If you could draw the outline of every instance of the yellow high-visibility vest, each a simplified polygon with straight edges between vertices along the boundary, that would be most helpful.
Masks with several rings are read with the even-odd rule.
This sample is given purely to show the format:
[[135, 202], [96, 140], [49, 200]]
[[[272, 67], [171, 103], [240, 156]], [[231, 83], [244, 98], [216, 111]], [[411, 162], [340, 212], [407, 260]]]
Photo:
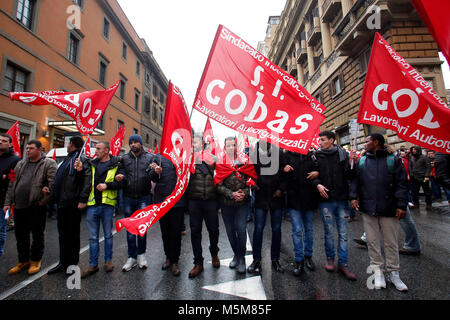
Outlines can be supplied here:
[[[117, 190], [109, 190], [107, 189], [102, 191], [102, 204], [106, 204], [108, 205], [115, 206], [117, 202], [117, 194], [118, 194]], [[92, 187], [90, 195], [88, 201], [87, 206], [92, 206], [96, 204], [95, 201], [95, 189], [94, 182], [95, 172], [95, 168], [96, 167], [92, 166]], [[113, 182], [118, 168], [117, 166], [113, 168], [108, 170], [107, 175], [105, 181], [105, 183], [109, 182]]]

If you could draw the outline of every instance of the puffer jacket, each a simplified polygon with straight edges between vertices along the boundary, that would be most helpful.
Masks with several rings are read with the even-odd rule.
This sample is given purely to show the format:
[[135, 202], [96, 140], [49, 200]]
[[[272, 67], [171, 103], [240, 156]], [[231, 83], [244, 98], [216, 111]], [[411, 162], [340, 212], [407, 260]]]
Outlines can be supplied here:
[[394, 158], [393, 166], [389, 168], [387, 157], [394, 154], [394, 151], [386, 148], [378, 151], [374, 154], [370, 152], [365, 153], [365, 162], [360, 164], [361, 158], [355, 165], [355, 174], [350, 184], [350, 189], [349, 196], [350, 200], [358, 199], [360, 211], [369, 215], [378, 216], [395, 217], [396, 213], [396, 209], [406, 210], [408, 197], [407, 176], [401, 159], [397, 157]]
[[[51, 199], [51, 195], [53, 190], [54, 180], [57, 169], [57, 165], [55, 161], [44, 156], [42, 156], [38, 161], [31, 184], [30, 194], [28, 201], [28, 206], [36, 205], [39, 201], [41, 205], [46, 205]], [[30, 159], [24, 159], [19, 161], [14, 169], [16, 177], [13, 183], [9, 183], [9, 185], [4, 204], [6, 206], [11, 206], [20, 195], [16, 194], [15, 192], [18, 182], [19, 182], [26, 164]], [[50, 190], [50, 195], [43, 195], [41, 191], [46, 185]]]
[[214, 165], [209, 165], [204, 162], [200, 164], [195, 164], [196, 170], [194, 174], [191, 174], [187, 192], [189, 199], [196, 200], [213, 200], [217, 198], [216, 189], [214, 185], [213, 179], [214, 171]]
[[150, 164], [154, 162], [154, 155], [153, 155], [143, 150], [137, 158], [131, 151], [121, 157], [119, 167], [125, 174], [123, 186], [123, 195], [135, 199], [151, 194], [151, 189], [150, 170], [149, 168]]
[[[411, 158], [410, 162], [411, 170], [410, 174], [411, 178], [416, 179], [414, 180], [422, 181], [427, 177], [429, 178], [432, 170], [430, 160], [426, 156], [422, 154], [422, 149], [418, 146], [414, 146], [410, 148], [411, 152]], [[413, 148], [417, 150], [417, 155], [414, 155], [412, 152]]]

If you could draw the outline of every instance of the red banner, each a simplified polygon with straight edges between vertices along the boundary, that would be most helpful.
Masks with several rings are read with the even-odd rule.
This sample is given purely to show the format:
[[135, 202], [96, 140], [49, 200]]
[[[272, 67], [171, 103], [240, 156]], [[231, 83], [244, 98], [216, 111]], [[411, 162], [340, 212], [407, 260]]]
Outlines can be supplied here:
[[110, 145], [110, 153], [114, 156], [118, 156], [120, 153], [123, 143], [123, 141], [125, 133], [125, 129], [124, 125], [121, 125], [118, 130], [115, 136], [111, 138]]
[[153, 204], [141, 210], [136, 211], [130, 218], [121, 219], [116, 222], [116, 228], [118, 232], [125, 228], [131, 233], [137, 235], [144, 235], [150, 227], [174, 206], [176, 202], [180, 200], [184, 193], [188, 185], [191, 167], [193, 165], [192, 156], [192, 136], [191, 125], [188, 112], [182, 94], [170, 81], [169, 84], [164, 121], [163, 132], [161, 140], [161, 154], [168, 159], [174, 164], [177, 175], [177, 181], [174, 191], [161, 203], [157, 204]]
[[80, 133], [89, 135], [92, 134], [100, 119], [104, 113], [120, 83], [120, 80], [116, 84], [104, 90], [96, 90], [77, 93], [71, 93], [59, 91], [46, 91], [37, 93], [23, 92], [10, 92], [9, 96], [11, 100], [15, 100], [34, 105], [53, 105], [70, 116], [76, 121], [76, 125]]
[[15, 121], [17, 122], [5, 133], [12, 137], [12, 144], [14, 153], [16, 156], [21, 157], [20, 142], [20, 136], [19, 125], [19, 121]]
[[85, 150], [84, 148], [85, 155], [89, 158], [93, 157], [95, 155], [92, 155], [91, 150], [91, 141], [89, 136], [88, 135], [87, 140], [85, 144]]
[[286, 73], [225, 27], [220, 25], [199, 85], [193, 107], [202, 113], [224, 125], [243, 134], [265, 140], [282, 148], [296, 152], [306, 154], [313, 137], [318, 130], [325, 117], [322, 113], [325, 108], [299, 85], [295, 78]]
[[380, 34], [376, 33], [364, 86], [358, 117], [358, 123], [364, 123], [386, 128], [397, 132], [400, 138], [426, 148], [445, 153], [450, 153], [450, 109], [428, 82], [391, 47]]
[[448, 63], [450, 63], [450, 21], [448, 18], [448, 14], [450, 11], [450, 1], [422, 0], [411, 0], [414, 6], [430, 32], [438, 44], [440, 49], [446, 58]]

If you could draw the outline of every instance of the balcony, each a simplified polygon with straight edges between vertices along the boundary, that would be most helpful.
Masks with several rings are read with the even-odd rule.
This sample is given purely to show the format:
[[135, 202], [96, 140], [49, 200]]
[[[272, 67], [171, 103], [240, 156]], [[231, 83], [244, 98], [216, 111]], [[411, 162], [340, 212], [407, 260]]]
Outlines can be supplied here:
[[291, 62], [294, 60], [295, 61], [294, 59], [290, 60], [289, 60], [287, 64], [287, 72], [294, 77], [296, 77], [297, 73], [297, 68], [296, 63]]
[[314, 46], [321, 38], [320, 20], [319, 18], [318, 7], [317, 7], [313, 9], [312, 15], [312, 19], [309, 30], [308, 29], [307, 36], [307, 44], [310, 46]]
[[296, 50], [296, 56], [297, 62], [301, 63], [302, 62], [307, 58], [307, 51], [306, 36], [304, 32], [303, 31], [300, 35], [299, 47]]
[[381, 27], [385, 26], [392, 18], [392, 15], [387, 4], [389, 0], [357, 0], [349, 12], [341, 20], [336, 26], [335, 30], [332, 35], [335, 39], [336, 47], [335, 49], [343, 56], [351, 55], [361, 50], [366, 44], [372, 40], [375, 30], [368, 30], [367, 23], [368, 19], [374, 14], [374, 11], [369, 9], [372, 5], [376, 5], [380, 10]]
[[323, 22], [331, 22], [341, 9], [341, 0], [327, 0], [323, 3], [322, 8], [322, 16], [321, 18]]
[[303, 83], [306, 84], [307, 80], [308, 82], [309, 76], [309, 71], [308, 71], [304, 74], [303, 79]]

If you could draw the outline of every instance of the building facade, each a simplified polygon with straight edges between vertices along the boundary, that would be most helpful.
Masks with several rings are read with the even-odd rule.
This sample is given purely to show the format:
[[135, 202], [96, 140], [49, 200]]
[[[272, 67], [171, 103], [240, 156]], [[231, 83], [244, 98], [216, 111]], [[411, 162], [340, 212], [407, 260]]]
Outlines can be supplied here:
[[[140, 38], [116, 0], [61, 0], [57, 1], [39, 0], [2, 0], [0, 5], [0, 132], [6, 132], [15, 121], [19, 121], [23, 147], [27, 140], [36, 139], [41, 141], [46, 151], [56, 147], [64, 147], [65, 137], [77, 131], [72, 119], [53, 106], [33, 106], [15, 101], [10, 101], [8, 95], [9, 91], [20, 91], [37, 92], [48, 90], [59, 90], [73, 92], [105, 89], [121, 79], [121, 84], [91, 138], [93, 146], [98, 141], [109, 141], [116, 133], [121, 124], [125, 124], [124, 152], [128, 147], [128, 137], [135, 132], [142, 135], [146, 147], [153, 147], [159, 141], [162, 130], [162, 123], [158, 120], [163, 117], [168, 82], [144, 40]], [[155, 105], [157, 113], [155, 122], [150, 116]]]
[[[357, 118], [361, 98], [373, 40], [375, 32], [379, 32], [397, 52], [419, 71], [441, 97], [445, 98], [446, 94], [437, 45], [409, 0], [287, 0], [269, 50], [268, 58], [288, 72], [319, 101], [326, 107], [325, 118], [320, 130], [333, 130], [336, 134], [338, 144], [346, 146], [351, 143], [349, 120]], [[395, 132], [378, 127], [360, 124], [357, 144], [362, 148], [365, 136], [374, 132], [379, 132], [385, 135], [387, 142], [395, 147], [411, 145], [398, 138]]]

